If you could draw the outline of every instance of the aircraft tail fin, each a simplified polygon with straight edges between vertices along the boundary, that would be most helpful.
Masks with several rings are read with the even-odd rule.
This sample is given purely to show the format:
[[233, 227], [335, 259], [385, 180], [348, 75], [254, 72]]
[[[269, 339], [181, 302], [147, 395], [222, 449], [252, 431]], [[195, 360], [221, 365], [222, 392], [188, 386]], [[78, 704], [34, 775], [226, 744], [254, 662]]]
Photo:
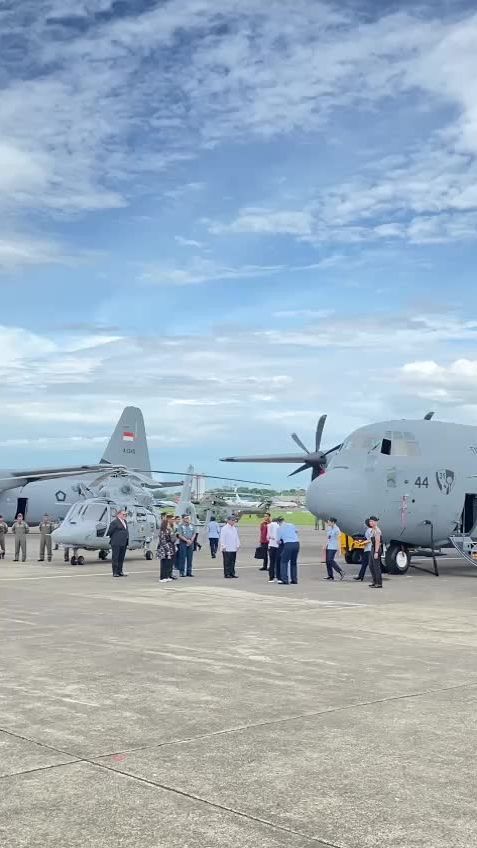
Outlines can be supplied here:
[[128, 406], [123, 411], [101, 460], [101, 463], [116, 465], [123, 465], [128, 468], [137, 469], [150, 476], [151, 468], [145, 426], [142, 412], [138, 407]]
[[190, 514], [194, 511], [192, 501], [192, 493], [194, 469], [192, 465], [187, 468], [187, 473], [184, 480], [179, 500], [176, 507], [176, 515]]

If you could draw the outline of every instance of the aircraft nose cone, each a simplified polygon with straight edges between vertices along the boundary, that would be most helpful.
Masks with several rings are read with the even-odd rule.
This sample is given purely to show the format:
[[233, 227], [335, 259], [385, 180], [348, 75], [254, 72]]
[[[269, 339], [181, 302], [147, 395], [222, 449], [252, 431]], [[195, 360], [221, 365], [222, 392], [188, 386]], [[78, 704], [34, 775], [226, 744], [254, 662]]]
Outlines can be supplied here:
[[356, 481], [347, 469], [341, 469], [324, 473], [314, 480], [308, 490], [306, 498], [306, 505], [309, 511], [318, 518], [325, 519], [332, 517], [340, 518], [349, 509], [351, 502], [355, 499]]

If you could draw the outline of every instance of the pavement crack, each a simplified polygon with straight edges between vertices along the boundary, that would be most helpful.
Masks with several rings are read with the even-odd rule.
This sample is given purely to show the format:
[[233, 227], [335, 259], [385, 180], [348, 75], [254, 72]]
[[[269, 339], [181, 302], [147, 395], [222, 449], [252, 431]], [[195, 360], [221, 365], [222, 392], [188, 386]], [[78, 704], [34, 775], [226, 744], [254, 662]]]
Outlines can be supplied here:
[[184, 744], [225, 735], [278, 725], [316, 717], [375, 705], [388, 703], [428, 696], [450, 691], [457, 691], [470, 688], [477, 687], [477, 682], [467, 683], [392, 696], [347, 704], [315, 711], [311, 711], [266, 721], [236, 726], [194, 736], [169, 740], [149, 745], [140, 746], [133, 748], [96, 755], [98, 759], [162, 748], [168, 746]]
[[309, 835], [291, 828], [234, 808], [174, 787], [115, 768], [106, 764], [87, 759], [83, 761], [129, 779], [153, 787], [208, 806], [214, 809], [242, 818], [251, 822], [257, 823], [287, 834], [299, 837], [320, 848], [347, 848], [344, 845], [328, 841], [318, 837]]

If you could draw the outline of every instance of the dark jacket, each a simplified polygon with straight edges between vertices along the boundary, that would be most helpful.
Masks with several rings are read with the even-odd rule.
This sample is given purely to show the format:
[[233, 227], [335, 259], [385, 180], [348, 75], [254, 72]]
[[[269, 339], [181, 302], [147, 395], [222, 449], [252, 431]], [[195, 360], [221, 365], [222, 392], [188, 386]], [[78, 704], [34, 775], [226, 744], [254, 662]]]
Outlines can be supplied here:
[[116, 518], [111, 522], [106, 535], [110, 537], [111, 547], [118, 547], [127, 546], [129, 541], [129, 533], [126, 522], [126, 530], [121, 521]]

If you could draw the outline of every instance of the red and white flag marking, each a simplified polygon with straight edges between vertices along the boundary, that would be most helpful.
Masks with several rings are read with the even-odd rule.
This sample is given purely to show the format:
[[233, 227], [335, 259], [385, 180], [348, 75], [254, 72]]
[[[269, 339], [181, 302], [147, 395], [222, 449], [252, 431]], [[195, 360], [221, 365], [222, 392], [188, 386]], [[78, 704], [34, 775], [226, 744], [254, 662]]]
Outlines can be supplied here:
[[135, 437], [135, 433], [131, 431], [124, 431], [123, 434], [123, 441], [134, 441]]

